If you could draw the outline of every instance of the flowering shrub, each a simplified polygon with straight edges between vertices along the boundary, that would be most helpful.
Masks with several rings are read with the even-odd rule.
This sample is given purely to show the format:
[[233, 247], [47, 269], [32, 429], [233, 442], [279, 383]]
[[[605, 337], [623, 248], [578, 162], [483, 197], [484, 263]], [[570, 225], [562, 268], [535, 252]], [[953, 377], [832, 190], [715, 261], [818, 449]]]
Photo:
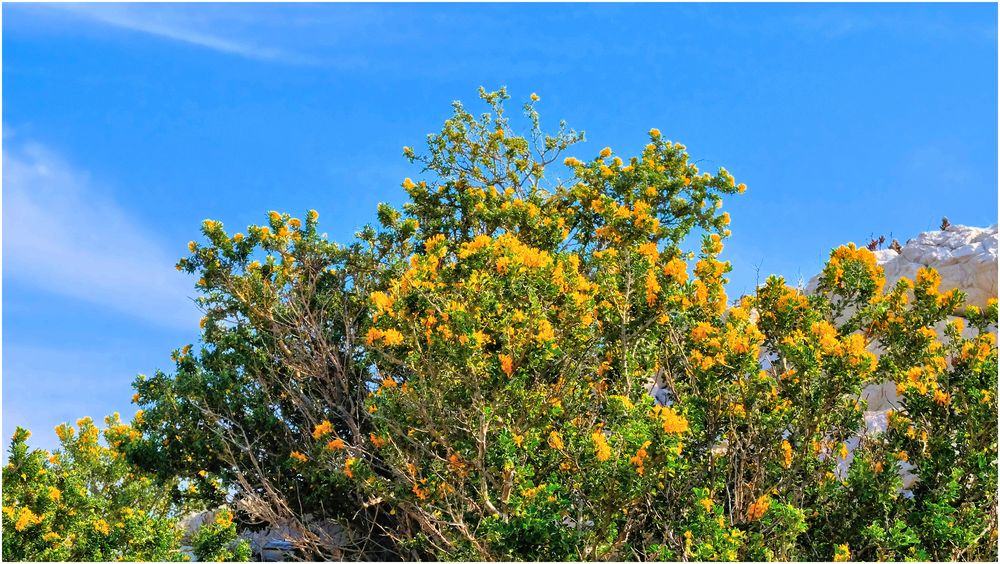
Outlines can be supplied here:
[[[64, 424], [56, 428], [62, 448], [53, 453], [27, 447], [30, 432], [18, 427], [12, 438], [9, 463], [3, 468], [3, 560], [56, 561], [184, 561], [190, 558], [181, 551], [182, 534], [175, 521], [169, 491], [151, 477], [128, 463], [119, 448], [125, 441], [137, 439], [138, 431], [131, 425], [123, 424], [115, 413], [105, 419], [106, 427], [102, 432], [90, 418], [79, 419], [76, 427]], [[237, 538], [231, 515], [228, 524], [200, 528], [193, 552], [199, 560], [247, 560], [248, 552], [244, 541], [234, 554], [215, 547], [229, 546]]]
[[214, 521], [203, 525], [196, 530], [192, 538], [193, 552], [198, 561], [218, 561], [222, 562], [239, 561], [249, 561], [251, 556], [249, 543], [244, 540], [236, 542], [237, 534], [233, 513], [227, 509], [223, 508], [217, 512]]
[[[316, 211], [302, 220], [272, 211], [267, 223], [230, 235], [219, 222], [205, 221], [203, 243], [192, 242], [178, 268], [201, 275], [204, 341], [198, 352], [187, 346], [175, 354], [176, 372], [137, 380], [137, 398], [147, 414], [125, 449], [133, 461], [172, 479], [222, 481], [222, 488], [202, 487], [180, 494], [212, 502], [231, 486], [252, 518], [298, 527], [301, 555], [327, 558], [772, 560], [983, 559], [996, 558], [996, 341], [997, 302], [964, 317], [976, 335], [963, 338], [959, 322], [950, 322], [941, 339], [934, 328], [961, 308], [963, 295], [939, 290], [932, 270], [888, 289], [871, 252], [850, 246], [833, 250], [817, 293], [808, 296], [773, 276], [754, 293], [732, 302], [725, 290], [730, 265], [719, 257], [730, 234], [722, 197], [746, 190], [728, 171], [701, 172], [681, 146], [652, 129], [640, 155], [625, 158], [607, 147], [588, 159], [566, 155], [583, 136], [563, 126], [551, 137], [541, 131], [535, 96], [524, 107], [529, 134], [518, 136], [505, 113], [503, 90], [480, 93], [490, 112], [475, 117], [459, 103], [439, 134], [430, 136], [426, 155], [404, 147], [404, 156], [422, 166], [426, 179], [402, 181], [409, 200], [400, 210], [380, 204], [377, 227], [368, 226], [345, 248], [319, 235]], [[865, 432], [863, 387], [888, 380], [898, 383], [899, 399], [884, 433]], [[917, 480], [904, 489], [898, 468], [910, 464]], [[337, 536], [319, 525], [333, 522]]]

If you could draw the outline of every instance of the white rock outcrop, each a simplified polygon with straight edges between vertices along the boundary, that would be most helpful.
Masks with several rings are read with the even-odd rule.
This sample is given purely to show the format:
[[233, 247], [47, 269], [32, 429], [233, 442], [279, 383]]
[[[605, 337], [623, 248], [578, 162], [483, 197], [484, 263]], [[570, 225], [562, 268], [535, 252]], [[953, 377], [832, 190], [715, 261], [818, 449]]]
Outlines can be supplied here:
[[[998, 296], [998, 226], [995, 224], [989, 227], [981, 228], [950, 224], [945, 230], [924, 232], [907, 242], [898, 253], [890, 248], [875, 251], [877, 262], [885, 268], [886, 288], [890, 287], [903, 277], [915, 280], [917, 269], [930, 266], [941, 274], [941, 292], [957, 288], [967, 295], [966, 305], [984, 306], [989, 298]], [[818, 283], [818, 275], [810, 280], [806, 287], [807, 294], [815, 291]]]
[[[891, 249], [874, 250], [877, 262], [885, 269], [886, 288], [891, 288], [902, 276], [914, 281], [918, 269], [931, 266], [941, 274], [940, 290], [945, 291], [957, 288], [966, 294], [966, 305], [984, 306], [989, 299], [997, 296], [998, 284], [998, 225], [982, 228], [951, 224], [944, 230], [924, 232], [911, 239], [897, 252]], [[880, 386], [868, 386], [861, 396], [868, 402], [869, 413], [876, 414], [891, 408], [898, 402], [894, 385], [890, 382]], [[806, 293], [814, 292], [818, 285], [819, 276], [815, 275], [805, 287]], [[965, 327], [965, 337], [971, 337], [975, 333], [973, 328]], [[943, 335], [944, 322], [935, 328]]]
[[[956, 288], [966, 294], [966, 305], [985, 306], [988, 300], [997, 296], [998, 286], [998, 225], [983, 228], [949, 224], [944, 230], [925, 232], [908, 241], [898, 252], [892, 249], [882, 249], [874, 251], [877, 261], [885, 270], [887, 289], [904, 277], [914, 281], [918, 269], [931, 266], [941, 274], [940, 291], [946, 291]], [[877, 433], [885, 430], [887, 422], [886, 411], [896, 407], [898, 402], [894, 382], [868, 386], [862, 393], [862, 398], [866, 400], [868, 409], [865, 413], [866, 433]], [[903, 479], [903, 494], [909, 494], [908, 489], [917, 478], [911, 471], [914, 467], [907, 463], [900, 463], [900, 472]], [[853, 457], [853, 451], [860, 439], [852, 438], [847, 443], [849, 456], [838, 463], [838, 474], [845, 475]], [[806, 293], [812, 293], [818, 288], [819, 275], [811, 278], [805, 289]], [[966, 327], [966, 337], [974, 335], [972, 328]], [[942, 335], [944, 323], [935, 329]]]

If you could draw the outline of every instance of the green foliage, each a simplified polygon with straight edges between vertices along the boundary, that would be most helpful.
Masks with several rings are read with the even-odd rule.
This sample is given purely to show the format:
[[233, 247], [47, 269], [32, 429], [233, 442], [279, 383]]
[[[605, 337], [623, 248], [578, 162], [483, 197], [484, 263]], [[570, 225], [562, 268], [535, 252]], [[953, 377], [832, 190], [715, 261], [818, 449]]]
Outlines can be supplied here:
[[249, 561], [251, 556], [249, 543], [245, 540], [237, 540], [237, 532], [232, 513], [227, 509], [221, 509], [216, 516], [214, 522], [203, 525], [196, 530], [191, 541], [195, 557], [199, 561]]
[[[519, 135], [505, 111], [506, 91], [479, 93], [488, 110], [476, 117], [459, 103], [439, 134], [429, 136], [426, 154], [404, 147], [404, 157], [423, 166], [424, 179], [401, 183], [409, 198], [400, 210], [381, 203], [376, 226], [365, 226], [349, 246], [336, 245], [319, 233], [316, 211], [301, 219], [271, 211], [267, 222], [233, 235], [210, 219], [177, 268], [201, 275], [202, 340], [175, 353], [176, 369], [134, 383], [145, 415], [122, 440], [120, 450], [186, 506], [216, 507], [231, 491], [250, 519], [300, 530], [299, 555], [308, 558], [494, 560], [701, 560], [994, 559], [997, 551], [997, 392], [996, 303], [964, 309], [969, 331], [947, 318], [963, 311], [960, 292], [939, 292], [937, 273], [927, 270], [886, 290], [884, 274], [869, 251], [850, 245], [833, 250], [816, 294], [808, 296], [775, 277], [733, 303], [725, 292], [730, 265], [719, 258], [730, 232], [722, 198], [746, 191], [726, 169], [702, 173], [681, 144], [666, 141], [654, 128], [639, 156], [619, 157], [608, 147], [587, 160], [563, 156], [584, 138], [563, 124], [554, 136], [542, 132], [535, 97], [523, 107], [527, 134]], [[863, 388], [887, 381], [896, 383], [900, 398], [883, 433], [865, 432]], [[243, 557], [226, 517], [195, 535], [196, 553], [209, 558]], [[898, 470], [906, 464], [917, 478], [905, 487]], [[654, 383], [660, 392], [660, 404], [647, 391]]]
[[[5, 560], [91, 561], [114, 560], [183, 560], [179, 549], [180, 533], [168, 514], [169, 506], [163, 502], [163, 489], [145, 475], [136, 472], [113, 446], [103, 447], [98, 440], [100, 432], [89, 418], [79, 420], [77, 429], [64, 424], [57, 428], [62, 447], [54, 454], [27, 447], [28, 431], [18, 428], [11, 441], [9, 462], [3, 471], [3, 556]], [[134, 430], [113, 416], [106, 419], [108, 426], [102, 435], [112, 446]]]
[[[16, 429], [11, 442], [9, 463], [3, 468], [3, 559], [10, 561], [185, 561], [190, 559], [181, 550], [182, 534], [174, 517], [177, 508], [171, 503], [168, 489], [148, 474], [128, 463], [120, 447], [139, 436], [134, 426], [125, 424], [115, 414], [105, 419], [107, 427], [102, 431], [88, 418], [79, 419], [76, 427], [64, 424], [56, 428], [61, 447], [54, 453], [28, 447], [26, 442], [31, 433], [21, 428]], [[200, 528], [195, 535], [195, 553], [199, 560], [248, 561], [250, 551], [244, 540], [232, 552], [226, 549], [236, 539], [236, 528], [228, 511], [222, 510], [220, 519], [214, 524]]]

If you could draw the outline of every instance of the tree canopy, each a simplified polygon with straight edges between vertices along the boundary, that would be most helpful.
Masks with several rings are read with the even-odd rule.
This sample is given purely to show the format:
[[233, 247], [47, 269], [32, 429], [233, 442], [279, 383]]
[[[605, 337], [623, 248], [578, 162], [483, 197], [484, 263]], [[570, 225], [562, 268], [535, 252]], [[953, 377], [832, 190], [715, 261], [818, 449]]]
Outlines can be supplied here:
[[[561, 123], [556, 134], [544, 134], [533, 94], [517, 120], [506, 114], [507, 93], [480, 91], [486, 111], [476, 116], [460, 104], [422, 152], [406, 147], [402, 154], [421, 170], [401, 183], [409, 199], [399, 210], [385, 204], [348, 246], [321, 235], [317, 211], [300, 218], [271, 211], [266, 222], [233, 234], [209, 219], [177, 269], [200, 275], [202, 341], [174, 352], [175, 368], [134, 382], [143, 416], [118, 446], [129, 463], [171, 490], [175, 503], [235, 506], [237, 520], [249, 527], [287, 524], [300, 532], [295, 548], [306, 558], [487, 560], [704, 560], [995, 559], [997, 507], [997, 302], [948, 322], [963, 303], [961, 291], [940, 292], [937, 273], [928, 269], [889, 288], [872, 252], [849, 245], [832, 251], [817, 292], [807, 295], [776, 276], [734, 301], [725, 292], [730, 264], [719, 259], [730, 230], [722, 199], [747, 190], [728, 170], [701, 171], [682, 146], [652, 129], [639, 156], [619, 156], [609, 147], [586, 159], [570, 155], [584, 136]], [[864, 386], [896, 381], [900, 399], [883, 433], [866, 431]], [[917, 481], [904, 487], [898, 469], [911, 464]], [[5, 487], [4, 531], [9, 527]], [[963, 322], [976, 330], [963, 337]]]

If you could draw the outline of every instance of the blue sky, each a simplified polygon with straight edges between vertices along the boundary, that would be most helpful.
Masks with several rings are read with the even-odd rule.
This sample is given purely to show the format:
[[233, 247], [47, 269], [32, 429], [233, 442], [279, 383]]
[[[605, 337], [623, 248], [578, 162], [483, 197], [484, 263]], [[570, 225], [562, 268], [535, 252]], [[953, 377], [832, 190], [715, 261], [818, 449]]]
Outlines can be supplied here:
[[130, 383], [137, 373], [170, 368], [170, 351], [198, 338], [193, 281], [172, 268], [206, 217], [240, 230], [273, 209], [300, 215], [315, 207], [329, 236], [343, 241], [372, 218], [378, 201], [402, 202], [401, 179], [421, 172], [401, 158], [402, 145], [416, 146], [449, 115], [451, 100], [475, 101], [477, 87], [507, 85], [517, 102], [537, 91], [543, 118], [554, 127], [561, 118], [587, 133], [588, 142], [573, 152], [583, 159], [609, 145], [622, 155], [639, 151], [651, 126], [686, 145], [703, 170], [724, 166], [750, 189], [728, 203], [734, 235], [723, 256], [734, 263], [730, 295], [751, 290], [758, 274], [778, 273], [794, 281], [815, 274], [833, 246], [883, 233], [903, 240], [937, 226], [945, 214], [955, 223], [986, 225], [997, 222], [997, 5], [735, 5], [469, 5], [7, 4], [3, 9], [3, 440], [20, 424], [34, 430], [33, 444], [51, 448], [56, 423], [117, 411], [132, 415]]

